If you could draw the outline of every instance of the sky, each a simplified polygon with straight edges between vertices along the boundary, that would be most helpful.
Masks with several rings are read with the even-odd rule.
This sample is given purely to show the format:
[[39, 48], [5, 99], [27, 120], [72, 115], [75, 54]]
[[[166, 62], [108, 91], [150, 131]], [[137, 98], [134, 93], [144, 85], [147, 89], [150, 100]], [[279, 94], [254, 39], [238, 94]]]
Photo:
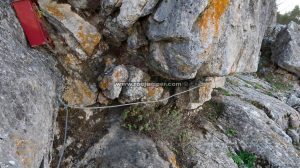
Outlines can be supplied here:
[[292, 10], [293, 10], [296, 5], [299, 5], [300, 7], [300, 0], [277, 0], [278, 11], [282, 14], [283, 14]]

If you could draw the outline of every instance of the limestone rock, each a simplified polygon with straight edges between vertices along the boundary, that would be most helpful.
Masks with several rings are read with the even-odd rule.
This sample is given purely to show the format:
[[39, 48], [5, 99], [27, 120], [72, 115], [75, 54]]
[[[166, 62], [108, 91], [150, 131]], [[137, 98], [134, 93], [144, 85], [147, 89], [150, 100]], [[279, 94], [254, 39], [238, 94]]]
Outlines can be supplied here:
[[119, 7], [121, 6], [122, 2], [122, 0], [102, 0], [101, 3], [101, 12], [106, 15], [110, 15], [113, 12]]
[[210, 134], [204, 137], [203, 135], [199, 133], [195, 133], [192, 140], [192, 145], [195, 149], [194, 153], [191, 157], [192, 162], [195, 163], [193, 167], [198, 168], [208, 168], [212, 167], [225, 168], [231, 167], [229, 168], [237, 168], [238, 166], [234, 162], [228, 155], [229, 152], [230, 154], [230, 149], [218, 133]]
[[144, 72], [140, 69], [133, 66], [128, 66], [127, 68], [129, 75], [127, 82], [129, 84], [128, 86], [124, 86], [119, 100], [122, 103], [127, 103], [136, 101], [144, 97], [148, 94], [148, 91], [146, 86], [144, 86], [144, 83], [149, 81], [150, 77]]
[[97, 8], [100, 4], [100, 0], [68, 0], [68, 4], [69, 2], [72, 6], [72, 7], [80, 9], [89, 9], [89, 10]]
[[49, 167], [50, 161], [49, 155], [51, 155], [52, 147], [54, 120], [58, 106], [56, 98], [59, 93], [57, 92], [60, 79], [58, 71], [55, 67], [56, 63], [50, 54], [44, 51], [40, 51], [30, 48], [26, 40], [21, 27], [10, 5], [10, 1], [0, 1], [0, 114], [0, 168], [22, 168], [45, 167]]
[[218, 122], [225, 130], [230, 128], [235, 130], [237, 134], [234, 140], [236, 144], [236, 150], [240, 150], [249, 152], [255, 154], [258, 158], [267, 161], [265, 166], [286, 167], [299, 167], [300, 157], [298, 156], [298, 152], [293, 146], [290, 138], [285, 138], [287, 136], [283, 130], [278, 124], [268, 117], [268, 116], [264, 111], [249, 103], [233, 97], [225, 96], [223, 100], [224, 105], [224, 110]]
[[300, 143], [300, 135], [299, 130], [297, 133], [297, 131], [292, 129], [288, 129], [287, 132], [287, 133], [291, 138], [293, 142], [294, 145], [299, 145]]
[[164, 91], [163, 87], [150, 86], [145, 89], [147, 89], [147, 93], [145, 97], [144, 96], [143, 100], [152, 101], [156, 101], [160, 99], [163, 95]]
[[128, 29], [130, 29], [138, 20], [141, 17], [148, 15], [156, 5], [158, 1], [159, 0], [122, 0], [122, 2], [121, 7], [119, 1], [105, 1], [103, 2], [105, 7], [103, 7], [109, 11], [106, 12], [110, 13], [116, 6], [120, 6], [120, 10], [119, 14], [115, 17], [114, 18], [110, 17], [108, 17], [105, 23], [105, 28], [103, 34], [105, 37], [109, 38], [111, 42], [109, 42], [113, 45], [119, 46], [121, 42], [126, 40], [128, 35]]
[[273, 97], [271, 97], [262, 92], [258, 91], [254, 88], [248, 87], [247, 82], [239, 76], [235, 76], [237, 77], [228, 77], [227, 80], [228, 81], [225, 86], [226, 90], [230, 92], [230, 94], [237, 95], [241, 98], [250, 102], [265, 111], [266, 114], [279, 125], [282, 129], [286, 129], [289, 128], [290, 120], [290, 118], [295, 118], [292, 120], [300, 120], [300, 114], [294, 109], [288, 105], [281, 101]]
[[187, 93], [182, 95], [183, 96], [179, 96], [177, 102], [177, 106], [182, 109], [194, 110], [202, 106], [203, 104], [211, 99], [211, 94], [214, 88], [216, 88], [223, 87], [225, 83], [225, 78], [221, 77], [216, 77], [214, 78], [210, 77], [212, 78], [208, 78], [203, 82], [199, 81], [192, 85], [188, 87], [183, 87], [177, 88], [177, 93], [190, 89], [195, 87], [200, 86], [200, 87]]
[[68, 78], [67, 81], [67, 83], [63, 94], [63, 98], [67, 103], [71, 105], [75, 105], [86, 106], [94, 104], [96, 100], [96, 93], [90, 89], [90, 87], [85, 83], [80, 80], [76, 79], [72, 79]]
[[162, 76], [174, 79], [193, 79], [198, 72], [198, 76], [223, 75], [239, 72], [253, 72], [257, 70], [259, 55], [259, 51], [264, 34], [267, 28], [273, 21], [275, 15], [276, 7], [275, 1], [258, 0], [252, 1], [249, 0], [245, 1], [214, 0], [210, 2], [207, 0], [196, 0], [176, 1], [168, 0], [160, 4], [155, 13], [150, 17], [147, 35], [150, 42], [150, 48], [149, 65]]
[[131, 49], [137, 49], [143, 46], [149, 45], [148, 44], [148, 42], [144, 34], [143, 35], [143, 31], [141, 25], [142, 24], [137, 23], [133, 28], [133, 29], [130, 35], [127, 40], [128, 47]]
[[77, 165], [77, 167], [90, 167], [88, 168], [96, 167], [131, 168], [149, 167], [162, 168], [169, 168], [169, 163], [161, 158], [159, 154], [153, 141], [147, 138], [138, 136], [133, 133], [120, 128], [120, 121], [113, 121], [113, 122], [109, 129], [107, 134], [101, 139], [91, 147], [88, 150], [85, 154], [83, 158]]
[[105, 74], [99, 85], [100, 89], [102, 89], [104, 95], [108, 98], [113, 100], [114, 99], [118, 98], [122, 90], [122, 83], [126, 82], [128, 78], [128, 72], [125, 66], [123, 65], [119, 65], [108, 70]]
[[50, 0], [38, 0], [40, 7], [44, 11], [46, 16], [51, 23], [58, 29], [62, 32], [72, 33], [71, 35], [63, 34], [64, 37], [69, 44], [73, 46], [74, 50], [80, 53], [80, 50], [76, 44], [72, 44], [72, 38], [75, 38], [80, 45], [83, 50], [88, 56], [92, 55], [96, 46], [100, 43], [101, 35], [97, 31], [97, 29], [78, 15], [71, 10], [71, 6], [68, 4], [59, 4], [54, 1]]
[[300, 76], [300, 59], [299, 55], [300, 51], [300, 25], [299, 25], [294, 22], [290, 22], [287, 27], [280, 32], [277, 37], [272, 49], [272, 60], [284, 69], [285, 69], [290, 72], [294, 73], [298, 76]]

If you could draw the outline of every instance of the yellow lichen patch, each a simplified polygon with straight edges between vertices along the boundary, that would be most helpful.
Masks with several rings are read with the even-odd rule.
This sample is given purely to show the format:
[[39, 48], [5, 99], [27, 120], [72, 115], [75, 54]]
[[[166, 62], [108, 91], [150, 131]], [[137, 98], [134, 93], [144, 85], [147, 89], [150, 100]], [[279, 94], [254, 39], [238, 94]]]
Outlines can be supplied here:
[[69, 79], [68, 80], [67, 86], [63, 94], [63, 99], [69, 103], [69, 104], [76, 105], [90, 105], [94, 103], [95, 103], [96, 98], [96, 94], [88, 87], [88, 85], [79, 80], [75, 80]]
[[169, 158], [169, 162], [171, 163], [174, 168], [179, 168], [178, 164], [177, 163], [176, 157], [174, 154], [173, 156]]
[[218, 36], [220, 24], [220, 20], [222, 16], [228, 7], [229, 5], [230, 0], [210, 0], [210, 2], [208, 8], [203, 12], [199, 21], [198, 24], [201, 30], [201, 37], [205, 39], [206, 39], [209, 33], [209, 29], [211, 25], [214, 25], [214, 36]]
[[148, 95], [150, 97], [151, 97], [155, 96], [156, 92], [156, 88], [154, 87], [147, 87]]
[[122, 73], [119, 69], [118, 71], [117, 71], [113, 74], [116, 80], [119, 81], [121, 79]]
[[79, 41], [82, 47], [86, 53], [90, 56], [92, 55], [95, 47], [96, 46], [98, 45], [101, 39], [101, 37], [99, 33], [87, 33], [83, 30], [83, 26], [80, 26], [79, 29], [79, 31], [77, 35], [79, 39]]
[[64, 16], [63, 12], [60, 11], [57, 5], [53, 4], [48, 4], [46, 7], [47, 11], [52, 15], [56, 17], [61, 20], [65, 19], [65, 14]]
[[107, 90], [109, 87], [111, 83], [111, 79], [105, 78], [100, 82], [100, 83], [99, 87], [103, 90]]
[[185, 73], [191, 72], [194, 70], [192, 68], [187, 65], [181, 65], [180, 68], [181, 71]]

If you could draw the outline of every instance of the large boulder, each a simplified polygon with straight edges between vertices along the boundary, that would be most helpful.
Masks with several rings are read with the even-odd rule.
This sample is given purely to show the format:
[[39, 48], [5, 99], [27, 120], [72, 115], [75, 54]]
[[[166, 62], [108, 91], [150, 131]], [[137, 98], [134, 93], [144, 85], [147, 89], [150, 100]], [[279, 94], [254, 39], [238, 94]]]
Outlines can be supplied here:
[[50, 0], [38, 0], [39, 5], [44, 14], [51, 23], [59, 30], [60, 34], [64, 37], [67, 44], [76, 52], [80, 59], [84, 60], [89, 58], [88, 56], [94, 55], [94, 50], [97, 48], [99, 43], [100, 43], [101, 37], [96, 28], [88, 22], [86, 21], [76, 13], [71, 10], [71, 6], [68, 4], [63, 4]]
[[91, 168], [95, 167], [106, 168], [110, 167], [113, 168], [146, 168], [150, 167], [157, 168], [170, 168], [170, 163], [164, 160], [160, 155], [158, 151], [154, 142], [150, 139], [146, 137], [140, 136], [134, 133], [135, 132], [130, 132], [121, 128], [122, 120], [119, 114], [115, 112], [111, 111], [110, 117], [107, 118], [109, 124], [108, 133], [96, 143], [88, 149], [84, 156], [74, 167], [84, 167]]
[[224, 106], [224, 110], [219, 120], [218, 119], [219, 123], [224, 130], [228, 130], [233, 129], [236, 134], [232, 139], [232, 141], [235, 145], [236, 151], [246, 151], [250, 153], [254, 153], [257, 158], [257, 163], [265, 166], [266, 167], [299, 167], [300, 158], [298, 152], [289, 139], [287, 135], [284, 131], [273, 119], [269, 118], [267, 113], [257, 107], [249, 102], [244, 101], [238, 98], [227, 96], [223, 100]]
[[29, 47], [25, 38], [21, 27], [14, 13], [10, 7], [10, 1], [0, 1], [0, 80], [0, 142], [0, 168], [26, 168], [49, 167], [50, 158], [52, 147], [54, 119], [56, 115], [57, 105], [56, 97], [57, 92], [58, 76], [57, 70], [55, 67], [55, 62], [49, 54], [43, 51], [36, 50]]
[[290, 22], [287, 27], [280, 32], [277, 37], [272, 49], [272, 60], [281, 67], [286, 70], [290, 72], [294, 73], [298, 76], [300, 76], [300, 55], [299, 57], [300, 49], [300, 25], [294, 22]]
[[159, 4], [158, 8], [155, 12], [149, 19], [149, 24], [147, 34], [148, 38], [151, 42], [150, 47], [150, 55], [148, 58], [150, 66], [160, 74], [165, 77], [176, 79], [190, 79], [195, 77], [198, 72], [198, 76], [221, 75], [226, 75], [238, 72], [253, 72], [257, 70], [259, 55], [259, 51], [264, 34], [268, 26], [273, 23], [276, 10], [276, 1], [260, 0], [233, 1], [227, 0], [214, 0], [210, 1], [206, 0], [181, 0], [177, 1], [167, 0]]

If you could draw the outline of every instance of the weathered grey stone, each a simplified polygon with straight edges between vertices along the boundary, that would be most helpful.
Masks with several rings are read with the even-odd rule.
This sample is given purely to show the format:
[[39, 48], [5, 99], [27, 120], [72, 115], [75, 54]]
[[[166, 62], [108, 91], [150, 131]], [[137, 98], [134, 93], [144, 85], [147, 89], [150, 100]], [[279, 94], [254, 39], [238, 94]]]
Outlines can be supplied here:
[[62, 98], [70, 105], [87, 106], [91, 105], [95, 103], [97, 98], [96, 92], [91, 89], [85, 82], [81, 81], [82, 80], [68, 78], [66, 81], [65, 87]]
[[147, 88], [144, 84], [150, 80], [150, 77], [144, 72], [140, 69], [133, 66], [128, 66], [127, 68], [129, 75], [127, 82], [129, 84], [128, 86], [124, 86], [120, 96], [119, 101], [122, 103], [127, 103], [136, 101], [146, 96], [147, 96], [148, 92]]
[[122, 90], [122, 83], [126, 82], [128, 78], [128, 72], [125, 66], [123, 65], [119, 65], [108, 70], [105, 74], [99, 85], [100, 88], [105, 96], [110, 99], [114, 99], [118, 98]]
[[223, 98], [224, 110], [218, 122], [224, 129], [234, 129], [237, 134], [233, 140], [236, 145], [236, 149], [253, 153], [259, 158], [265, 160], [268, 164], [264, 166], [281, 167], [299, 167], [300, 159], [298, 155], [298, 151], [293, 147], [291, 139], [286, 135], [282, 128], [267, 116], [263, 110], [259, 109], [255, 106], [248, 102], [242, 101], [238, 98], [228, 96]]
[[89, 10], [97, 8], [100, 4], [100, 0], [68, 0], [68, 4], [69, 2], [72, 6], [72, 7], [80, 9], [87, 9]]
[[233, 149], [227, 146], [226, 140], [223, 138], [226, 138], [219, 133], [214, 133], [208, 134], [204, 136], [202, 133], [198, 132], [193, 135], [193, 136], [191, 144], [195, 149], [194, 153], [191, 157], [192, 162], [194, 163], [193, 167], [196, 168], [209, 168], [213, 167], [224, 168], [237, 168], [238, 166], [234, 162], [228, 155]]
[[121, 6], [122, 2], [122, 0], [102, 0], [101, 3], [101, 12], [106, 15], [110, 15], [113, 12], [119, 7]]
[[289, 106], [294, 107], [300, 106], [300, 98], [299, 98], [295, 95], [293, 94], [288, 98], [287, 103]]
[[[149, 14], [155, 6], [157, 4], [158, 0], [123, 0], [121, 5], [120, 8], [120, 13], [114, 18], [108, 17], [105, 23], [105, 28], [103, 34], [105, 37], [109, 38], [111, 42], [110, 43], [114, 45], [119, 46], [121, 42], [126, 40], [128, 35], [128, 29], [132, 27], [138, 20], [139, 18]], [[115, 1], [104, 1], [105, 5], [107, 5], [107, 6], [103, 8], [109, 10], [105, 13], [111, 13], [111, 12], [114, 8], [116, 3], [119, 4], [119, 2]]]
[[230, 92], [230, 94], [237, 95], [242, 99], [251, 102], [255, 105], [264, 110], [267, 115], [278, 124], [281, 128], [285, 130], [285, 129], [289, 128], [291, 118], [295, 118], [292, 120], [300, 120], [300, 114], [294, 109], [288, 105], [281, 101], [273, 97], [271, 97], [262, 92], [258, 91], [253, 87], [248, 86], [248, 82], [240, 76], [235, 76], [237, 77], [227, 77], [227, 81], [228, 81], [225, 86], [226, 90]]
[[139, 18], [146, 15], [150, 13], [152, 8], [154, 8], [158, 0], [123, 0], [120, 8], [120, 12], [118, 16], [117, 17], [117, 22], [119, 25], [119, 26], [123, 28], [123, 27], [128, 28], [132, 26]]
[[290, 72], [294, 73], [298, 76], [300, 76], [300, 59], [299, 55], [300, 51], [300, 25], [299, 25], [294, 22], [290, 22], [287, 27], [280, 32], [277, 37], [272, 49], [272, 60], [281, 67], [286, 70]]
[[108, 167], [115, 168], [146, 168], [150, 167], [157, 168], [169, 168], [169, 163], [161, 158], [158, 152], [154, 143], [151, 139], [145, 137], [141, 137], [131, 132], [125, 130], [120, 127], [120, 117], [115, 116], [109, 129], [107, 134], [94, 145], [88, 149], [83, 158], [77, 165], [77, 167], [99, 167], [104, 168]]
[[[98, 32], [96, 28], [82, 18], [77, 14], [71, 10], [71, 6], [68, 4], [59, 4], [54, 1], [48, 0], [38, 0], [40, 7], [44, 12], [45, 15], [52, 24], [60, 31], [62, 35], [66, 40], [69, 46], [73, 48], [73, 50], [77, 52], [79, 56], [83, 59], [89, 58], [85, 56], [85, 52], [89, 56], [93, 55], [94, 50], [100, 42], [101, 36]], [[74, 42], [73, 38], [77, 39]]]
[[137, 23], [132, 29], [133, 29], [127, 40], [128, 47], [131, 49], [137, 49], [143, 46], [149, 45], [148, 44], [148, 42], [144, 34], [143, 35], [143, 31], [141, 25], [142, 24]]
[[225, 82], [225, 78], [223, 77], [208, 77], [210, 78], [206, 78], [204, 82], [199, 81], [192, 85], [188, 87], [181, 87], [177, 88], [176, 92], [178, 93], [195, 87], [200, 86], [200, 87], [187, 93], [180, 96], [178, 96], [178, 99], [176, 103], [177, 107], [184, 109], [193, 110], [198, 108], [202, 106], [203, 104], [211, 99], [211, 94], [214, 88], [219, 88], [224, 86]]
[[292, 129], [288, 129], [287, 132], [287, 133], [291, 138], [293, 142], [293, 144], [297, 145], [300, 144], [300, 135], [297, 131]]
[[174, 79], [190, 79], [195, 77], [198, 71], [198, 76], [222, 75], [226, 75], [237, 72], [253, 72], [257, 70], [259, 55], [259, 51], [265, 30], [272, 23], [275, 15], [276, 7], [275, 1], [260, 0], [250, 1], [251, 0], [244, 1], [214, 0], [208, 3], [208, 0], [196, 0], [176, 1], [168, 0], [163, 2], [149, 20], [149, 26], [147, 34], [150, 41], [150, 48], [149, 65], [162, 76]]
[[24, 36], [23, 31], [10, 6], [10, 0], [0, 1], [0, 121], [0, 168], [33, 168], [44, 167], [48, 168], [50, 163], [52, 147], [54, 120], [58, 105], [56, 101], [57, 91], [57, 85], [60, 84], [59, 73], [55, 67], [56, 63], [50, 54], [44, 51], [40, 51], [30, 48]]

